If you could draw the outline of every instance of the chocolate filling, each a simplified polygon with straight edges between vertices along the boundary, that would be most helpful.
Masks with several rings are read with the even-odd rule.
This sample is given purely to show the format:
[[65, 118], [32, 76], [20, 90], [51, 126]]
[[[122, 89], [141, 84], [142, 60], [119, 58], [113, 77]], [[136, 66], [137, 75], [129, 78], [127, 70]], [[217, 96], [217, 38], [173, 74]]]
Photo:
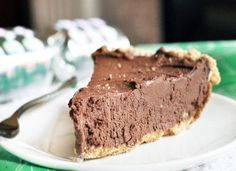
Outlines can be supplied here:
[[124, 144], [128, 146], [131, 146], [140, 141], [143, 136], [149, 133], [166, 130], [174, 126], [182, 121], [191, 117], [198, 117], [197, 114], [203, 107], [209, 94], [208, 83], [208, 76], [210, 71], [207, 59], [203, 58], [195, 61], [185, 58], [181, 59], [177, 57], [172, 56], [161, 49], [151, 57], [137, 56], [119, 51], [109, 52], [105, 49], [100, 49], [93, 54], [95, 65], [95, 69], [91, 81], [88, 86], [78, 91], [70, 101], [69, 105], [71, 109], [70, 114], [74, 122], [76, 138], [76, 150], [79, 155], [90, 151], [91, 148], [102, 147], [117, 147]]

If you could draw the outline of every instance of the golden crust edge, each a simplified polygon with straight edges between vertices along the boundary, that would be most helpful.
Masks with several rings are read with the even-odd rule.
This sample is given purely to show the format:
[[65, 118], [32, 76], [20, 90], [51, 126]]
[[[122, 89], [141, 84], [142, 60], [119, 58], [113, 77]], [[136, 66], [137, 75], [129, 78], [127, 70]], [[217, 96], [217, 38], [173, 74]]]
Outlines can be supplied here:
[[208, 60], [210, 69], [211, 69], [210, 78], [211, 83], [214, 85], [216, 85], [220, 83], [221, 79], [219, 71], [217, 67], [217, 63], [215, 59], [212, 57], [206, 54], [204, 54], [199, 51], [195, 49], [191, 49], [188, 51], [187, 51], [180, 49], [174, 49], [166, 52], [172, 55], [177, 56], [180, 58], [187, 58], [192, 60], [195, 61], [199, 60], [200, 58], [204, 58]]
[[[187, 58], [192, 60], [195, 61], [199, 60], [201, 58], [205, 58], [208, 60], [210, 69], [211, 69], [210, 78], [209, 80], [211, 81], [213, 85], [216, 85], [220, 83], [221, 79], [219, 71], [217, 67], [217, 63], [215, 59], [212, 57], [206, 54], [201, 53], [201, 52], [195, 49], [191, 49], [187, 51], [179, 48], [178, 49], [166, 50], [164, 47], [164, 51], [169, 54], [181, 58]], [[134, 55], [138, 56], [139, 54], [140, 56], [145, 55], [150, 56], [154, 54], [154, 52], [152, 51], [142, 49], [138, 48], [135, 48], [131, 46], [131, 47], [126, 50], [125, 49], [121, 49], [121, 51], [127, 51], [131, 53], [131, 51]]]

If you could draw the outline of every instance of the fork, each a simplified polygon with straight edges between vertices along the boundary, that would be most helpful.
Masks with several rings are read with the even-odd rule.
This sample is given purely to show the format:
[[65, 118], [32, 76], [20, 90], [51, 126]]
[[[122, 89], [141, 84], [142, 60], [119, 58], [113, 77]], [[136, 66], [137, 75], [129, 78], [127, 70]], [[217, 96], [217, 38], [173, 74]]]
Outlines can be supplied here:
[[21, 115], [27, 110], [30, 108], [43, 103], [53, 98], [59, 94], [59, 92], [60, 92], [66, 88], [76, 85], [77, 80], [76, 77], [73, 77], [63, 83], [58, 88], [53, 91], [34, 99], [24, 104], [20, 107], [8, 118], [0, 122], [0, 136], [2, 136], [6, 138], [12, 138], [16, 136], [19, 132], [20, 127], [19, 124], [18, 120]]

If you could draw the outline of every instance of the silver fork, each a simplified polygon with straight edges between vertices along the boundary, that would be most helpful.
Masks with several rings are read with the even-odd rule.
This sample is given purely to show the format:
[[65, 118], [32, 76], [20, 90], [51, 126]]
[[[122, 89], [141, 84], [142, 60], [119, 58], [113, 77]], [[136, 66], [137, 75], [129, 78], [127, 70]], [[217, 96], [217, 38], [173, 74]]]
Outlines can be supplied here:
[[71, 78], [63, 83], [63, 84], [53, 91], [34, 99], [24, 104], [20, 107], [8, 118], [1, 122], [0, 123], [0, 136], [2, 136], [8, 138], [12, 138], [16, 136], [19, 132], [19, 124], [18, 119], [24, 112], [30, 108], [39, 104], [41, 104], [53, 98], [58, 95], [61, 90], [63, 90], [76, 84], [77, 80], [76, 81], [76, 77], [73, 77]]

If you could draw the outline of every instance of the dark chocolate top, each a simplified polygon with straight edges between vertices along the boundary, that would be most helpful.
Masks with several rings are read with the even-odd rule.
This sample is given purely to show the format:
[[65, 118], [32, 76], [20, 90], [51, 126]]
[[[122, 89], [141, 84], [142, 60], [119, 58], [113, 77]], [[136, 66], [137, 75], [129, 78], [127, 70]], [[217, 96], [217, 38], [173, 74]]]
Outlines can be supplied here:
[[110, 52], [104, 47], [102, 47], [93, 54], [93, 58], [95, 63], [95, 71], [89, 84], [87, 88], [81, 89], [79, 95], [80, 97], [106, 93], [118, 93], [125, 92], [131, 90], [136, 86], [140, 86], [144, 83], [148, 84], [151, 80], [156, 79], [159, 77], [166, 77], [164, 78], [173, 77], [180, 77], [192, 71], [194, 67], [194, 62], [186, 58], [181, 60], [177, 57], [171, 56], [167, 53], [161, 48], [153, 55], [149, 57], [145, 56], [135, 56], [131, 53], [125, 52], [118, 50]]

